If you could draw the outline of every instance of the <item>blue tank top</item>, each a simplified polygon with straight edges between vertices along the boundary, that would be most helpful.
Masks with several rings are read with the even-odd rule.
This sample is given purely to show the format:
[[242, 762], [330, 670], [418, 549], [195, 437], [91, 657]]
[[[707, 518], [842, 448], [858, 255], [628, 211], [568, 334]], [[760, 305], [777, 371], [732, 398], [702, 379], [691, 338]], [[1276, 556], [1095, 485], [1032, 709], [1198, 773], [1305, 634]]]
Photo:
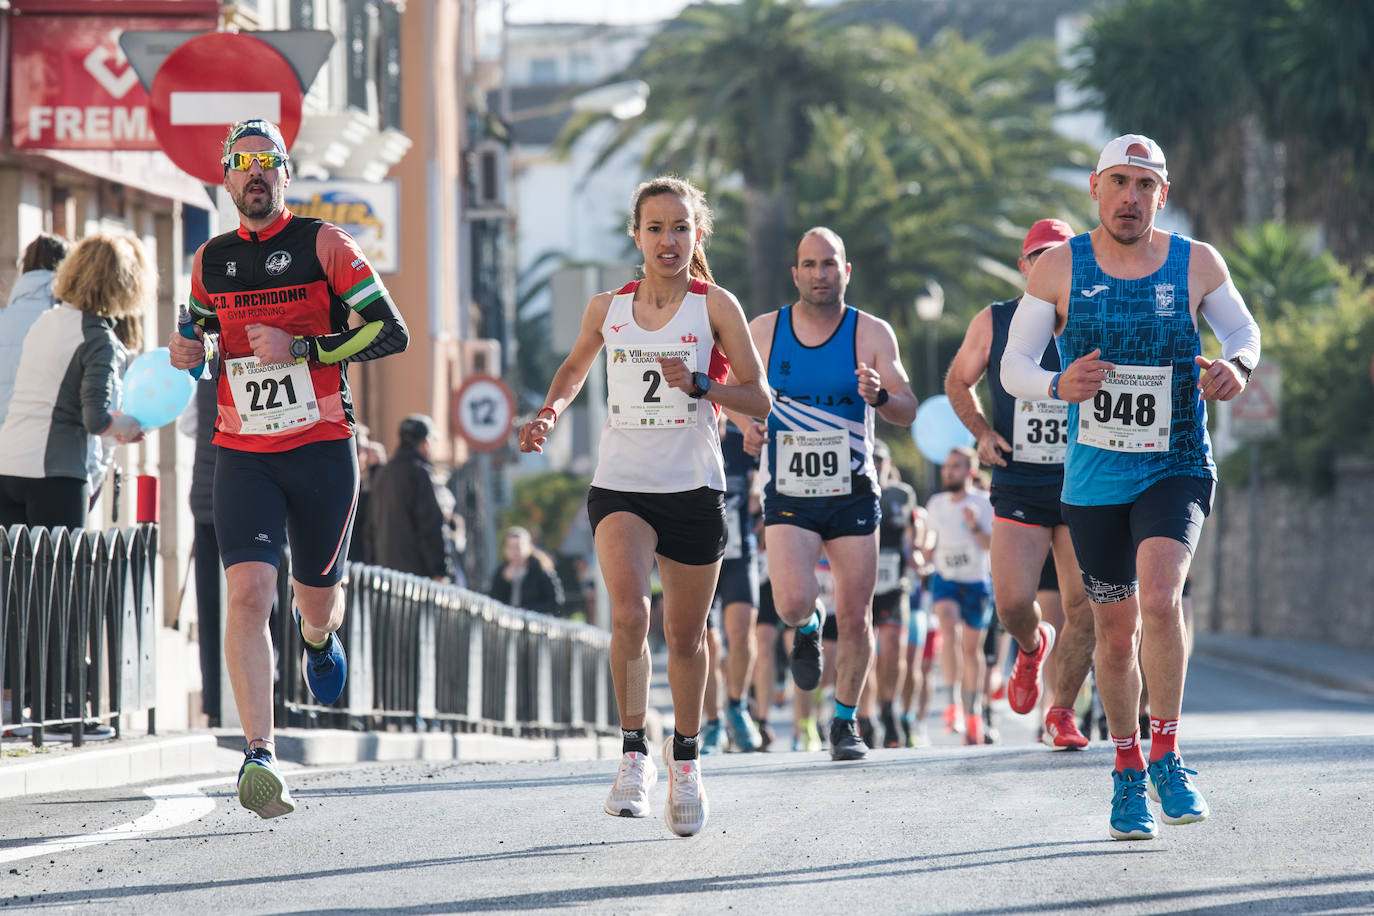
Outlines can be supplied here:
[[[758, 458], [745, 452], [743, 433], [731, 423], [726, 425], [726, 431], [721, 440], [726, 482], [725, 501], [725, 512], [734, 515], [741, 536], [740, 557], [752, 558], [757, 548], [757, 537], [754, 531], [753, 517], [749, 511], [749, 474], [758, 468]], [[730, 526], [729, 531], [737, 530]]]
[[850, 471], [850, 495], [879, 495], [873, 477], [874, 410], [858, 393], [856, 339], [858, 311], [849, 306], [832, 336], [816, 347], [800, 344], [792, 329], [790, 305], [779, 310], [767, 366], [767, 377], [775, 400], [767, 421], [768, 433], [765, 497], [777, 496], [775, 487], [778, 433], [827, 429], [841, 429], [849, 433]]
[[1193, 360], [1200, 352], [1200, 338], [1190, 311], [1188, 281], [1191, 239], [1172, 233], [1167, 259], [1159, 270], [1141, 279], [1122, 279], [1106, 275], [1097, 264], [1088, 233], [1071, 239], [1072, 277], [1066, 325], [1058, 341], [1063, 366], [1099, 347], [1103, 358], [1121, 367], [1171, 367], [1171, 414], [1167, 451], [1119, 451], [1078, 442], [1092, 412], [1100, 418], [1133, 418], [1137, 426], [1149, 426], [1154, 405], [1130, 404], [1101, 390], [1095, 399], [1069, 406], [1070, 435], [1062, 500], [1076, 506], [1128, 504], [1153, 484], [1168, 477], [1216, 478], [1206, 423], [1206, 407], [1197, 388], [1198, 370]]
[[[1001, 383], [1000, 368], [1010, 325], [1019, 301], [1019, 297], [991, 304], [989, 308], [992, 325], [992, 337], [986, 374], [991, 396], [992, 427], [1008, 444], [1014, 441], [1016, 398], [1008, 393]], [[994, 466], [992, 470], [992, 484], [998, 486], [1056, 486], [1061, 484], [1063, 477], [1063, 463], [1034, 463], [1018, 461], [1004, 455], [1007, 459], [1006, 467]], [[1056, 342], [1051, 340], [1040, 360], [1041, 368], [1056, 372], [1061, 368]], [[1057, 435], [1067, 434], [1067, 429], [1053, 431]]]

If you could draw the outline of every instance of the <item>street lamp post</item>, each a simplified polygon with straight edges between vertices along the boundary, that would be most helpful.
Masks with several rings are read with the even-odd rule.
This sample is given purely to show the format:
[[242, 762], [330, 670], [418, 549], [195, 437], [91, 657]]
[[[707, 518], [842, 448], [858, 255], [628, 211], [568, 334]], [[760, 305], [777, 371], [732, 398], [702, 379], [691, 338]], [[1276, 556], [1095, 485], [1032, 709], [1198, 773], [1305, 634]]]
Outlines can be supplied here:
[[[936, 280], [932, 279], [927, 282], [924, 292], [915, 297], [914, 307], [918, 317], [926, 326], [926, 386], [925, 397], [932, 397], [940, 393], [937, 366], [937, 327], [944, 308], [944, 295], [942, 287]], [[934, 493], [937, 487], [937, 469], [934, 464], [928, 461], [928, 484], [929, 492]]]

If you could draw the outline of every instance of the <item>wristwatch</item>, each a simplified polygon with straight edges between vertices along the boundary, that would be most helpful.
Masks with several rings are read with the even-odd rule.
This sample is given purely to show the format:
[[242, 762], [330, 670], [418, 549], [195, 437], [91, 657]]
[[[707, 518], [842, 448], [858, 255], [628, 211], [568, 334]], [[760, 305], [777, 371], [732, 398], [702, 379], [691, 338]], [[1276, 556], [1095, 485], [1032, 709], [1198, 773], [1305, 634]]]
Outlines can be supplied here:
[[880, 387], [874, 401], [869, 404], [875, 408], [880, 408], [887, 403], [890, 397], [890, 394], [886, 388], [882, 388]]
[[1247, 384], [1254, 369], [1254, 363], [1248, 355], [1244, 354], [1240, 354], [1228, 360], [1238, 368]]
[[697, 371], [692, 374], [693, 385], [693, 389], [688, 393], [690, 398], [698, 399], [704, 396], [710, 389], [712, 382], [711, 378], [704, 372]]
[[308, 359], [310, 352], [310, 347], [309, 342], [306, 338], [299, 336], [295, 336], [291, 342], [290, 347], [290, 353], [292, 357], [299, 361]]

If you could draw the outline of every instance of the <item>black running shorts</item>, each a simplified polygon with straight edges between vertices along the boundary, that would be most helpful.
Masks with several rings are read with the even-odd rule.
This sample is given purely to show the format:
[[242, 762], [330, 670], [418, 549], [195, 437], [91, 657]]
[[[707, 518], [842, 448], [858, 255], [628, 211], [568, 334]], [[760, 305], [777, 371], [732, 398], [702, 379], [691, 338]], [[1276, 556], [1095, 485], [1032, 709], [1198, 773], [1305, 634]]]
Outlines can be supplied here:
[[213, 499], [216, 533], [224, 568], [246, 561], [261, 561], [277, 566], [284, 539], [290, 546], [292, 578], [304, 585], [324, 588], [338, 583], [343, 577], [358, 496], [359, 472], [353, 439], [306, 443], [283, 452], [249, 452], [223, 447], [217, 451]]
[[1191, 554], [1195, 551], [1205, 517], [1209, 514], [1216, 484], [1211, 478], [1171, 477], [1156, 482], [1129, 504], [1102, 506], [1062, 505], [1089, 598], [1098, 604], [1113, 603], [1130, 597], [1137, 589], [1136, 555], [1140, 544], [1147, 538], [1164, 537], [1182, 542]]
[[712, 565], [723, 556], [727, 538], [724, 501], [724, 492], [703, 487], [690, 491], [667, 493], [640, 493], [617, 491], [593, 486], [588, 490], [587, 509], [593, 533], [604, 518], [616, 512], [627, 512], [644, 520], [654, 531], [657, 538], [656, 553], [670, 560], [687, 565]]

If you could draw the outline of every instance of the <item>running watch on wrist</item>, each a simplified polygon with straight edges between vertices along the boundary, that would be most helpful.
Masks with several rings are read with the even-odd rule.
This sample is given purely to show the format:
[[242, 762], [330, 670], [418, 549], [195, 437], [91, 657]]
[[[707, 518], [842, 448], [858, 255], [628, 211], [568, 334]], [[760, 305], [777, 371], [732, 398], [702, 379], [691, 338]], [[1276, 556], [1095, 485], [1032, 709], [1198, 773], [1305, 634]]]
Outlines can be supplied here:
[[875, 408], [880, 408], [887, 403], [890, 397], [890, 394], [886, 388], [882, 388], [880, 387], [874, 401], [870, 405]]
[[1240, 354], [1228, 360], [1239, 369], [1244, 380], [1248, 383], [1254, 368], [1254, 364], [1248, 356], [1244, 354]]
[[291, 342], [290, 347], [290, 352], [291, 356], [299, 361], [308, 359], [310, 351], [309, 341], [302, 336], [295, 336]]
[[698, 399], [704, 396], [710, 389], [712, 382], [711, 378], [704, 372], [697, 371], [692, 374], [693, 388], [688, 394], [692, 399]]

